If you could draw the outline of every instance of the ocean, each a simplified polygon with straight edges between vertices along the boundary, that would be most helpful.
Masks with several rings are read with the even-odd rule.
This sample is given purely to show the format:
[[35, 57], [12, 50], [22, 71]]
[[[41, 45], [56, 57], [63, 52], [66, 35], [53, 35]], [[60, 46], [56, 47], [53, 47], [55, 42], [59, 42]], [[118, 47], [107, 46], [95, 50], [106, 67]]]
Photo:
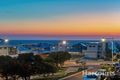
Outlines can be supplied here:
[[[9, 42], [5, 44], [9, 45], [14, 45], [12, 46], [16, 45], [27, 44], [34, 44], [45, 43], [52, 44], [56, 44], [62, 41], [60, 40], [9, 40]], [[78, 43], [82, 43], [93, 42], [97, 42], [99, 40], [66, 40], [69, 45], [75, 44]], [[0, 41], [0, 45], [4, 45], [5, 43], [2, 41], [1, 43]]]

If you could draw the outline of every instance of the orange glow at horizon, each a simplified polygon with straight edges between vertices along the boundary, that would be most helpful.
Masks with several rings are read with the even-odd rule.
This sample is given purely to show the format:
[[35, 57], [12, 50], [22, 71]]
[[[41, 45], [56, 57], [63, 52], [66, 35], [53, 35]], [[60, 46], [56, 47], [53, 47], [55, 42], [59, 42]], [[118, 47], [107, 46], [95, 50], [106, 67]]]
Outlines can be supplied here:
[[14, 34], [26, 34], [49, 35], [94, 35], [92, 36], [97, 35], [120, 35], [120, 17], [119, 13], [115, 14], [116, 13], [109, 13], [111, 14], [105, 13], [107, 14], [93, 14], [85, 15], [87, 14], [78, 15], [80, 14], [76, 15], [61, 16], [57, 18], [45, 20], [42, 20], [20, 21], [6, 22], [0, 23], [0, 26], [4, 26], [2, 27], [0, 27], [1, 28], [0, 31], [1, 33]]

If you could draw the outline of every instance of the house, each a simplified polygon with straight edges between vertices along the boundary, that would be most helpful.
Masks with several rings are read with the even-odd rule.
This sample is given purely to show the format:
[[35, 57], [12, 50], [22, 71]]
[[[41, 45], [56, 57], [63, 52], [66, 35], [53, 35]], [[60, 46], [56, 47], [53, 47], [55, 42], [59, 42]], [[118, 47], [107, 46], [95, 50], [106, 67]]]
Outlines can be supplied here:
[[102, 44], [99, 42], [90, 42], [87, 44], [87, 48], [88, 49], [84, 50], [83, 51], [85, 58], [93, 59], [97, 59], [102, 57]]
[[0, 57], [2, 55], [6, 56], [7, 55], [16, 55], [17, 53], [17, 48], [14, 46], [6, 46], [2, 45], [1, 47], [0, 45]]

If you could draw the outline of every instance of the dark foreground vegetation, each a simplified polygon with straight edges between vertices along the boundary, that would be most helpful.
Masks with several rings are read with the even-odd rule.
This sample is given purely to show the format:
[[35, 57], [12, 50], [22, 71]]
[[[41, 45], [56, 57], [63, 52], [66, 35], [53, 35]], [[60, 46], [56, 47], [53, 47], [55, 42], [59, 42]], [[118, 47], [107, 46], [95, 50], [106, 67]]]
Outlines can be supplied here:
[[5, 80], [19, 80], [17, 79], [22, 78], [22, 80], [30, 80], [31, 76], [38, 75], [43, 75], [43, 77], [46, 77], [50, 75], [54, 75], [54, 73], [55, 73], [61, 68], [65, 61], [70, 59], [70, 57], [71, 57], [69, 53], [65, 52], [53, 52], [55, 53], [50, 53], [48, 57], [43, 59], [44, 58], [42, 58], [38, 55], [33, 55], [32, 53], [20, 54], [19, 53], [18, 57], [15, 57], [13, 58], [9, 56], [0, 56], [0, 76]]

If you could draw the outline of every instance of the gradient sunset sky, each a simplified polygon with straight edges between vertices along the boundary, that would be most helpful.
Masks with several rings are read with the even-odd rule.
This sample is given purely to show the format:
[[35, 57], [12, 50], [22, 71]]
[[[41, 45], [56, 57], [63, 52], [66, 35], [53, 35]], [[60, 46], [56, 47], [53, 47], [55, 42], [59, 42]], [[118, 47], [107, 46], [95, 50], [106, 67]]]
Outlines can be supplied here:
[[83, 38], [110, 37], [120, 37], [120, 0], [0, 0], [0, 37], [2, 38], [7, 37], [5, 38], [16, 39], [76, 39]]

